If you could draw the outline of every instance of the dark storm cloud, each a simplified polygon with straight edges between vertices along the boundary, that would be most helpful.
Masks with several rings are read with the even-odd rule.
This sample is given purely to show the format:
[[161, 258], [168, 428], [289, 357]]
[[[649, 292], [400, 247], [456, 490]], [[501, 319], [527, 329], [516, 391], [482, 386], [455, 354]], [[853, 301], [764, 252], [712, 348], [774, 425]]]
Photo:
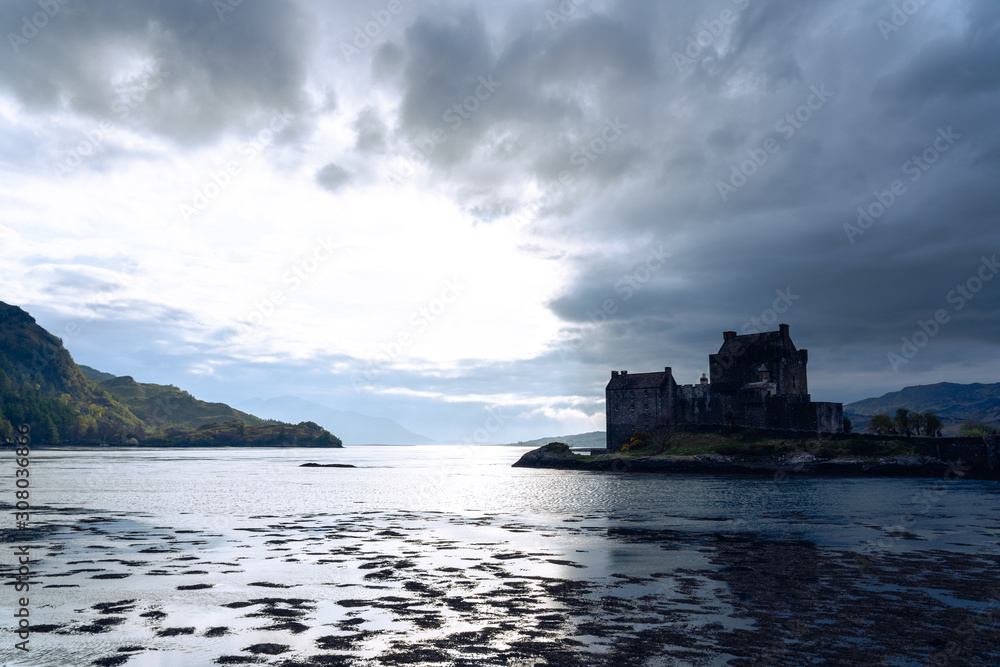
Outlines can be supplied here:
[[[617, 94], [613, 101], [653, 165], [604, 192], [601, 200], [576, 209], [542, 208], [535, 231], [564, 243], [604, 244], [605, 252], [567, 258], [578, 278], [550, 307], [568, 326], [589, 326], [581, 349], [628, 360], [660, 350], [681, 352], [725, 329], [790, 321], [802, 347], [853, 346], [860, 359], [882, 358], [922, 321], [947, 304], [947, 295], [977, 272], [982, 256], [1000, 250], [1000, 202], [994, 185], [1000, 62], [995, 3], [952, 2], [946, 22], [919, 13], [885, 40], [876, 22], [889, 16], [883, 3], [821, 7], [789, 2], [751, 2], [732, 24], [728, 37], [716, 39], [683, 73], [672, 66], [670, 52], [683, 52], [687, 37], [737, 3], [712, 3], [683, 23], [649, 20], [630, 29], [668, 37], [670, 48], [646, 51], [652, 59], [628, 85], [636, 95]], [[922, 358], [924, 368], [953, 360], [946, 343], [997, 345], [991, 328], [1000, 298], [999, 280], [957, 312]], [[627, 300], [616, 288], [655, 239], [673, 256]], [[857, 223], [858, 209], [894, 199], [861, 235], [852, 237], [844, 226]], [[783, 314], [770, 313], [781, 290], [797, 297]], [[593, 70], [583, 53], [561, 75]], [[620, 6], [588, 21], [626, 21]], [[613, 86], [601, 86], [594, 98], [609, 109]], [[822, 370], [847, 376], [860, 368], [849, 364]], [[601, 53], [601, 33], [590, 34], [591, 52]], [[906, 189], [898, 196], [884, 194], [898, 180]], [[562, 36], [555, 35], [543, 50], [551, 55]], [[545, 149], [536, 149], [536, 164], [545, 163]], [[602, 304], [611, 299], [615, 312], [602, 312]], [[652, 80], [638, 93], [642, 75]]]
[[325, 189], [330, 192], [335, 192], [351, 180], [351, 174], [342, 167], [334, 163], [329, 163], [319, 170], [316, 175], [316, 181]]
[[371, 107], [367, 107], [355, 118], [354, 128], [357, 133], [355, 147], [362, 152], [380, 152], [385, 149], [386, 141], [387, 127], [376, 110]]
[[1000, 85], [1000, 70], [996, 66], [1000, 59], [1000, 8], [995, 4], [981, 3], [970, 8], [967, 16], [970, 24], [967, 30], [957, 38], [941, 37], [930, 40], [911, 62], [893, 77], [882, 80], [876, 90], [877, 95], [887, 101], [891, 99], [904, 104], [919, 104], [940, 96], [947, 97], [954, 103], [958, 98], [993, 94]]
[[[403, 95], [400, 111], [400, 131], [412, 147], [425, 153], [428, 163], [447, 169], [463, 163], [481, 164], [484, 154], [491, 165], [510, 175], [534, 175], [543, 182], [558, 178], [560, 173], [571, 169], [589, 186], [619, 179], [642, 155], [635, 141], [623, 136], [600, 162], [575, 154], [582, 144], [600, 136], [609, 120], [612, 124], [624, 105], [636, 105], [643, 86], [653, 83], [652, 35], [613, 17], [591, 15], [561, 26], [556, 33], [541, 24], [494, 47], [481, 16], [470, 9], [450, 20], [437, 15], [422, 17], [405, 33]], [[439, 129], [441, 138], [432, 145], [426, 142]], [[611, 105], [610, 101], [624, 96], [627, 101]], [[496, 208], [496, 203], [486, 202], [486, 208]], [[631, 121], [626, 119], [619, 122], [627, 127]]]
[[22, 31], [33, 36], [27, 41], [16, 41], [1, 51], [0, 84], [32, 112], [67, 111], [100, 119], [111, 118], [153, 131], [183, 143], [198, 143], [234, 128], [245, 129], [249, 119], [270, 116], [277, 110], [300, 111], [304, 105], [301, 89], [306, 73], [301, 49], [309, 40], [309, 24], [298, 7], [290, 2], [244, 2], [220, 16], [210, 1], [184, 2], [157, 0], [146, 2], [81, 0], [47, 3], [59, 8], [35, 34], [23, 26], [23, 19], [39, 12], [39, 3], [22, 0], [1, 5], [0, 24], [20, 37]]
[[401, 107], [401, 120], [404, 125], [427, 128], [439, 125], [448, 100], [459, 100], [468, 95], [469, 86], [474, 88], [478, 77], [490, 71], [493, 67], [495, 60], [488, 46], [489, 42], [481, 18], [470, 9], [458, 15], [448, 18], [439, 17], [418, 19], [406, 32], [406, 47], [407, 57], [405, 71], [407, 89]]

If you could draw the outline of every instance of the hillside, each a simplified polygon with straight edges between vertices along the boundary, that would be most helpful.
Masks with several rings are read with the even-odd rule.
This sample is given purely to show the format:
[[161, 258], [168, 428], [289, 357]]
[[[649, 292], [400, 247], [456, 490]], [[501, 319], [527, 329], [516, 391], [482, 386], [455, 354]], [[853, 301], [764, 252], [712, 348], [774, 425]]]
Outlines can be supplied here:
[[188, 393], [172, 385], [164, 385], [136, 382], [131, 376], [113, 377], [102, 381], [98, 384], [128, 407], [138, 417], [148, 425], [187, 429], [194, 429], [209, 424], [215, 424], [235, 421], [248, 425], [263, 425], [265, 420], [235, 409], [224, 403], [212, 403], [199, 400]]
[[62, 345], [61, 340], [40, 327], [29, 314], [17, 307], [0, 302], [0, 440], [12, 437], [14, 424], [31, 424], [34, 437], [50, 443], [73, 441], [99, 442], [122, 441], [136, 437], [144, 432], [142, 421], [112, 395], [85, 376]]
[[0, 443], [13, 438], [14, 425], [30, 424], [32, 440], [38, 444], [127, 444], [271, 446], [342, 446], [340, 440], [311, 421], [295, 425], [263, 420], [220, 403], [206, 403], [173, 386], [137, 383], [130, 377], [115, 377], [87, 367], [87, 373], [76, 364], [59, 339], [37, 324], [33, 317], [19, 307], [0, 302]]
[[606, 434], [603, 430], [581, 434], [542, 438], [510, 444], [520, 446], [540, 447], [552, 442], [559, 442], [564, 443], [573, 448], [585, 449], [583, 448], [602, 449], [606, 447]]
[[174, 429], [167, 429], [165, 433], [150, 435], [145, 444], [160, 446], [189, 446], [198, 447], [231, 446], [237, 447], [256, 446], [313, 447], [342, 447], [340, 440], [318, 425], [313, 422], [303, 422], [295, 425], [282, 423], [266, 422], [256, 425], [248, 425], [239, 421], [207, 424], [196, 429], [181, 431]]
[[938, 384], [912, 386], [874, 398], [868, 398], [844, 406], [845, 416], [856, 415], [855, 422], [857, 430], [864, 428], [863, 417], [881, 413], [892, 414], [899, 408], [906, 408], [912, 411], [924, 412], [931, 411], [938, 415], [944, 423], [954, 429], [967, 420], [977, 421], [996, 425], [1000, 423], [1000, 383], [980, 384], [936, 383]]

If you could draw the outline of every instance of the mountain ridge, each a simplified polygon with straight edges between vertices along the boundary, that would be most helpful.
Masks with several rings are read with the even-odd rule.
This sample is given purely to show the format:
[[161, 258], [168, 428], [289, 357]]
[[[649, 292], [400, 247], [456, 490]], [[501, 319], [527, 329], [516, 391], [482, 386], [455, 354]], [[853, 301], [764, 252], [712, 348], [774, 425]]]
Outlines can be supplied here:
[[602, 449], [606, 447], [606, 431], [593, 431], [580, 434], [565, 435], [561, 436], [539, 438], [526, 441], [520, 441], [516, 443], [508, 443], [504, 446], [513, 446], [538, 447], [546, 445], [552, 442], [558, 442], [566, 444], [574, 448], [585, 448]]
[[[868, 417], [878, 413], [893, 414], [899, 407], [919, 412], [932, 411], [947, 424], [953, 427], [967, 421], [976, 421], [991, 424], [1000, 424], [1000, 383], [975, 383], [963, 384], [948, 382], [908, 386], [900, 390], [844, 405], [844, 414]], [[858, 430], [863, 428], [863, 424], [856, 424]]]

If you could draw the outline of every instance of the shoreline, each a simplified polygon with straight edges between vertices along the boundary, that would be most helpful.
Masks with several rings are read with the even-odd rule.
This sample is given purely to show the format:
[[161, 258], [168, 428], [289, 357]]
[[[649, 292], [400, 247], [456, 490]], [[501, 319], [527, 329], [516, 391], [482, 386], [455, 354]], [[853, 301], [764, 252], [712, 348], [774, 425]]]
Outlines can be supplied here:
[[930, 456], [898, 456], [835, 458], [821, 458], [808, 453], [789, 457], [728, 457], [715, 453], [705, 453], [683, 456], [672, 455], [630, 456], [620, 453], [612, 453], [589, 456], [574, 454], [568, 446], [562, 443], [551, 443], [526, 453], [511, 467], [521, 468], [554, 469], [620, 473], [624, 472], [684, 475], [710, 475], [752, 477], [907, 477], [999, 480], [1000, 472], [979, 466], [970, 465], [960, 459], [949, 461]]

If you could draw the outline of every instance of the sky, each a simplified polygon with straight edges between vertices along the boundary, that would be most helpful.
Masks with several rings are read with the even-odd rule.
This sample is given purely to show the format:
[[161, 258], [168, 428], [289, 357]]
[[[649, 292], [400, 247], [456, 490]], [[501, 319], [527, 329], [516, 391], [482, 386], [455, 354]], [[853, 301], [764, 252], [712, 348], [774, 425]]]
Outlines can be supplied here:
[[997, 381], [1000, 376], [1000, 187], [1000, 3], [990, 0], [620, 2], [593, 0], [476, 2], [231, 0], [14, 0], [0, 5], [0, 300], [22, 307], [62, 340], [77, 362], [144, 382], [175, 384], [206, 400], [228, 402], [293, 395], [339, 409], [387, 417], [436, 440], [503, 442], [604, 429], [604, 389], [613, 368], [652, 372], [670, 365], [679, 383], [696, 383], [727, 329], [747, 333], [788, 323], [796, 346], [808, 349], [812, 399], [845, 403], [920, 383]]

